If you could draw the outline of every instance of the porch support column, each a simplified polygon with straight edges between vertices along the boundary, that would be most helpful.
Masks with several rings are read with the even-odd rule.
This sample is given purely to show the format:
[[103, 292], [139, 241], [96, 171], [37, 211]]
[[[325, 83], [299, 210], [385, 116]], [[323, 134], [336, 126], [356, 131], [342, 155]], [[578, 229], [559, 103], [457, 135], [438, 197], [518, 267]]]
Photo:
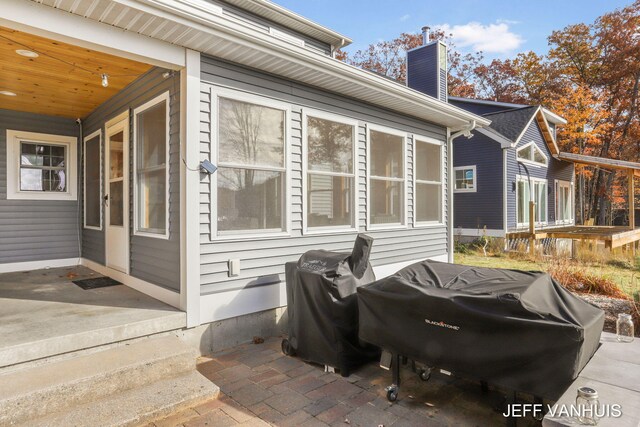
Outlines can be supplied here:
[[181, 248], [180, 252], [181, 264], [181, 290], [180, 295], [181, 309], [187, 312], [187, 327], [194, 327], [200, 325], [200, 288], [199, 199], [200, 174], [198, 166], [200, 161], [199, 145], [200, 125], [200, 53], [196, 51], [185, 49], [185, 60], [186, 66], [181, 71], [181, 160], [180, 164], [181, 178]]
[[629, 228], [634, 230], [635, 226], [635, 208], [634, 201], [635, 203], [634, 190], [634, 171], [630, 169], [628, 171], [628, 205], [629, 213], [628, 211], [629, 223]]

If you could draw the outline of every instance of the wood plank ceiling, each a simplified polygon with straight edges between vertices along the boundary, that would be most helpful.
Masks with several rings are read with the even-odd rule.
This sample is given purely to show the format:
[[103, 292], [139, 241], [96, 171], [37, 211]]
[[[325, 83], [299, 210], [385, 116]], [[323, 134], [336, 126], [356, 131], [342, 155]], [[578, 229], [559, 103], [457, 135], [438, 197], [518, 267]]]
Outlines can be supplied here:
[[[5, 109], [72, 118], [84, 118], [97, 107], [151, 68], [148, 64], [134, 61], [18, 31], [0, 27], [0, 109]], [[28, 50], [40, 54], [36, 59], [18, 55], [15, 50]], [[103, 87], [101, 77], [102, 73], [109, 74], [108, 87]], [[2, 95], [2, 91], [14, 92], [16, 96]]]

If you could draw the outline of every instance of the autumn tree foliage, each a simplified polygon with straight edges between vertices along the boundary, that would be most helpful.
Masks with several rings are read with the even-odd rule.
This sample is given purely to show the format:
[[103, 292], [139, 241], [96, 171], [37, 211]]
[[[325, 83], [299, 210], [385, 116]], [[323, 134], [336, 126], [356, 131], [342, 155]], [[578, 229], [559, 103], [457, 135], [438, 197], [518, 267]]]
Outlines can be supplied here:
[[[550, 49], [547, 55], [540, 55], [533, 52], [523, 52], [510, 59], [495, 59], [486, 64], [482, 52], [461, 54], [456, 48], [451, 35], [436, 29], [431, 38], [445, 41], [448, 47], [448, 86], [450, 95], [493, 100], [503, 102], [545, 106], [568, 120], [568, 124], [559, 128], [558, 143], [563, 151], [634, 161], [640, 161], [640, 121], [638, 113], [640, 90], [640, 0], [636, 0], [632, 5], [603, 15], [594, 22], [572, 25], [553, 32], [548, 38]], [[610, 224], [616, 209], [626, 206], [626, 177], [622, 174], [600, 169], [577, 167], [576, 213], [578, 221], [595, 218], [598, 224]], [[342, 60], [404, 83], [406, 79], [406, 51], [420, 45], [422, 41], [422, 34], [404, 33], [394, 40], [378, 42], [352, 55], [341, 53]]]

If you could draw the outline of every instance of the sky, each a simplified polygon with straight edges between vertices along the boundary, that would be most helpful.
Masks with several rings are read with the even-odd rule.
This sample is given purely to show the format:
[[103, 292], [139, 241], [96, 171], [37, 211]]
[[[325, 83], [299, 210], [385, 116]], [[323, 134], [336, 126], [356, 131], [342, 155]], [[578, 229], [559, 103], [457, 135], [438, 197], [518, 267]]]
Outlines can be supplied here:
[[277, 3], [322, 25], [351, 38], [354, 43], [345, 50], [351, 53], [382, 40], [391, 40], [403, 32], [419, 32], [423, 26], [440, 27], [453, 34], [454, 42], [460, 51], [465, 53], [480, 50], [484, 52], [485, 60], [510, 58], [519, 52], [532, 50], [541, 55], [548, 51], [547, 38], [553, 30], [559, 30], [569, 25], [579, 23], [591, 23], [602, 14], [631, 4], [633, 0], [537, 0], [533, 1], [511, 0], [446, 0], [442, 1], [422, 0], [273, 0]]

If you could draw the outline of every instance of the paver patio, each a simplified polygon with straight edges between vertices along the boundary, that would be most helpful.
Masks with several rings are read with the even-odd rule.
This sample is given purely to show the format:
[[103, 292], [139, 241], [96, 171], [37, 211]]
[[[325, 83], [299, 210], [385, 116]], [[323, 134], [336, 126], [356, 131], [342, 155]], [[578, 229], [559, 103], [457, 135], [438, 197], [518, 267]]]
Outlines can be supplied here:
[[[362, 426], [502, 426], [506, 421], [495, 409], [503, 399], [499, 392], [491, 390], [488, 394], [482, 394], [478, 384], [437, 374], [424, 383], [408, 370], [403, 372], [403, 382], [398, 401], [392, 404], [387, 401], [384, 388], [390, 383], [390, 374], [372, 363], [356, 371], [348, 379], [334, 373], [325, 373], [323, 367], [285, 356], [280, 351], [281, 338], [271, 338], [260, 344], [245, 344], [200, 360], [197, 367], [201, 373], [221, 387], [220, 398], [179, 412], [151, 424], [159, 427], [236, 426]], [[517, 426], [540, 425], [532, 419], [520, 419]]]

